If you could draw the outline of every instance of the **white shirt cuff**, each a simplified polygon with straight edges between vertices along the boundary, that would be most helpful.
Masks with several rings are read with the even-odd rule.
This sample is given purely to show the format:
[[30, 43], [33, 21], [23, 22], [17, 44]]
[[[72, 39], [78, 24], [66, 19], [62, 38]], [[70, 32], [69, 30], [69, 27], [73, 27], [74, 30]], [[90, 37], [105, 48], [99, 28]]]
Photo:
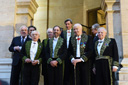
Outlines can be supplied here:
[[116, 66], [114, 66], [112, 67], [118, 69], [118, 67]]
[[75, 58], [72, 58], [71, 61], [72, 62]]
[[38, 64], [40, 64], [40, 61], [38, 59]]
[[81, 58], [80, 58], [83, 63], [85, 61]]
[[19, 46], [20, 50], [22, 49], [22, 46]]

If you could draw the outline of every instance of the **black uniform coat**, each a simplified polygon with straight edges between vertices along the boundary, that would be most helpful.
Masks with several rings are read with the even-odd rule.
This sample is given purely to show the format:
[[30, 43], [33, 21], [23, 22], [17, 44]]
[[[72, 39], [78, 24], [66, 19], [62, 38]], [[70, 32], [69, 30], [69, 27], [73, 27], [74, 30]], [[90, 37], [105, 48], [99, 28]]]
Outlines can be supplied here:
[[[66, 49], [67, 45], [66, 47], [66, 42], [63, 38], [59, 37], [55, 48], [54, 51], [54, 58], [52, 58], [53, 48], [53, 38], [49, 40], [46, 48], [46, 57], [47, 63], [48, 77], [49, 85], [63, 85], [63, 60], [64, 62], [66, 55], [67, 57], [67, 47]], [[57, 67], [52, 67], [50, 64], [50, 63], [53, 59], [54, 60], [58, 61], [58, 63]]]
[[[64, 85], [70, 85], [71, 77], [71, 73], [70, 75], [71, 71], [71, 68], [70, 70], [71, 66], [71, 63], [69, 59], [69, 56], [70, 58], [68, 51], [67, 54], [65, 61], [65, 65], [64, 69], [65, 67], [64, 72]], [[65, 41], [66, 39], [66, 44], [67, 42], [67, 30], [65, 30], [64, 32], [63, 30], [63, 34]], [[71, 37], [75, 36], [74, 35], [73, 29], [71, 29]]]
[[45, 50], [46, 52], [46, 48], [48, 41], [48, 39], [44, 39], [42, 42], [43, 47], [42, 52], [43, 50], [42, 61], [42, 74], [44, 77], [44, 85], [48, 85], [48, 77], [47, 68], [47, 64], [46, 55], [45, 57], [46, 53]]
[[[83, 34], [81, 35], [80, 50], [80, 58], [81, 58], [85, 61], [83, 62], [77, 63], [76, 66], [76, 74], [74, 74], [74, 66], [72, 65], [71, 69], [72, 67], [72, 72], [71, 72], [73, 76], [72, 77], [72, 81], [73, 81], [72, 85], [74, 85], [75, 80], [74, 79], [74, 75], [76, 75], [76, 85], [89, 85], [90, 83], [90, 71], [89, 62], [92, 52], [92, 39], [91, 37], [86, 35], [87, 34]], [[72, 58], [76, 58], [77, 43], [77, 41], [76, 36], [72, 37], [71, 37], [69, 45], [69, 49], [68, 50], [70, 54], [70, 63]]]
[[95, 46], [95, 55], [96, 53], [95, 57], [95, 61], [96, 75], [96, 85], [113, 85], [114, 81], [113, 83], [113, 79], [112, 66], [117, 66], [117, 68], [119, 64], [118, 61], [118, 56], [119, 58], [118, 54], [117, 45], [115, 39], [109, 38], [106, 37], [104, 40], [103, 44], [100, 51], [100, 53], [99, 55], [97, 49], [98, 41], [96, 41]]
[[38, 42], [37, 52], [35, 57], [34, 60], [39, 60], [39, 64], [37, 64], [33, 66], [32, 63], [25, 63], [25, 59], [29, 58], [30, 60], [30, 51], [32, 40], [31, 41], [27, 41], [25, 45], [23, 47], [21, 52], [22, 52], [23, 59], [22, 57], [23, 65], [23, 85], [38, 85], [40, 74], [40, 65], [42, 62], [42, 50], [43, 46], [42, 43]]

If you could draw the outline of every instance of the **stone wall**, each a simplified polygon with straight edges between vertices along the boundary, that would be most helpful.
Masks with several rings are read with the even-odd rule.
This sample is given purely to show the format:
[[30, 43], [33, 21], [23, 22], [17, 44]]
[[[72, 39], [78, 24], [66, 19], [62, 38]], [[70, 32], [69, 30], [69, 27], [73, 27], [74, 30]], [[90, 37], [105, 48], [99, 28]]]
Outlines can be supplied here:
[[14, 30], [14, 26], [12, 25], [14, 25], [14, 21], [15, 7], [15, 0], [1, 0], [0, 7], [0, 35], [1, 33], [0, 38], [0, 49], [1, 47], [0, 52], [0, 80], [7, 81], [9, 84], [10, 79], [11, 65], [11, 60], [12, 62], [11, 58], [11, 54], [8, 50], [8, 48], [10, 45], [11, 39], [12, 41], [14, 31], [12, 30]]

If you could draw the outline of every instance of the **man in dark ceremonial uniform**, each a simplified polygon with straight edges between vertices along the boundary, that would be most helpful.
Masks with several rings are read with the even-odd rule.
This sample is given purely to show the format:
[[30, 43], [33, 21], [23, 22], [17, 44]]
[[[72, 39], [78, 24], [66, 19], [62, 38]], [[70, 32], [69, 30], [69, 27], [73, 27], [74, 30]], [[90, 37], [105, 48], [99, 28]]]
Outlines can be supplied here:
[[66, 56], [67, 56], [66, 53], [67, 55], [66, 41], [62, 38], [60, 36], [61, 32], [61, 28], [58, 26], [54, 26], [56, 27], [53, 27], [54, 38], [50, 39], [48, 42], [46, 49], [46, 54], [47, 64], [48, 78], [48, 82], [49, 84], [47, 85], [63, 85], [63, 62]]
[[116, 72], [118, 68], [119, 65], [118, 60], [118, 54], [117, 45], [115, 39], [111, 38], [107, 38], [106, 36], [107, 32], [105, 28], [101, 27], [98, 30], [98, 36], [99, 40], [97, 42], [96, 40], [95, 47], [95, 68], [93, 69], [96, 75], [96, 85], [114, 85], [114, 72]]
[[27, 41], [25, 45], [23, 47], [21, 51], [21, 52], [23, 56], [22, 61], [23, 59], [23, 85], [38, 85], [39, 80], [40, 76], [40, 65], [42, 62], [42, 47], [43, 49], [42, 43], [41, 43], [38, 41], [39, 37], [39, 33], [36, 31], [32, 31], [31, 36], [32, 36], [32, 40], [31, 41]]
[[21, 50], [24, 43], [25, 45], [26, 41], [31, 40], [31, 39], [27, 37], [28, 32], [28, 28], [25, 26], [21, 26], [20, 28], [20, 32], [21, 36], [14, 37], [11, 44], [9, 48], [9, 51], [14, 53], [12, 57], [12, 67], [11, 72], [10, 85], [19, 85], [19, 79], [21, 72], [22, 63]]
[[69, 45], [69, 49], [68, 50], [70, 54], [70, 61], [72, 64], [71, 68], [72, 70], [71, 75], [72, 73], [72, 78], [73, 84], [71, 85], [90, 85], [90, 73], [89, 60], [91, 56], [92, 52], [92, 39], [91, 37], [86, 35], [87, 34], [82, 33], [82, 28], [81, 24], [78, 23], [74, 25], [73, 28], [75, 35], [76, 36], [71, 37]]
[[44, 52], [42, 58], [43, 56], [42, 67], [42, 74], [44, 77], [44, 85], [48, 85], [48, 79], [47, 66], [46, 55], [45, 57], [46, 53], [45, 50], [46, 52], [46, 48], [48, 40], [51, 40], [49, 39], [53, 38], [53, 29], [52, 28], [48, 28], [47, 31], [48, 38], [43, 40], [42, 42], [43, 46], [43, 50]]
[[[68, 50], [69, 46], [69, 43], [70, 37], [74, 36], [74, 32], [72, 28], [72, 25], [73, 23], [71, 19], [67, 19], [64, 21], [65, 27], [66, 25], [66, 30], [64, 31], [63, 32], [64, 39], [66, 40], [67, 48]], [[71, 70], [70, 71], [71, 64], [69, 59], [69, 55], [68, 54], [70, 53], [67, 52], [67, 55], [65, 61], [64, 74], [64, 85], [70, 85], [70, 76], [71, 78], [70, 74]]]

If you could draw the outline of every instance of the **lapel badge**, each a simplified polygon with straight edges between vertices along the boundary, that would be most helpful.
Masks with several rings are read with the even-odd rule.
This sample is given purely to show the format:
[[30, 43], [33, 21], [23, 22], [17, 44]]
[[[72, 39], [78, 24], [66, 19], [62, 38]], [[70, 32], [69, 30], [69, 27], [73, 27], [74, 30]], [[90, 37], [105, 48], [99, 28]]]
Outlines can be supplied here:
[[106, 46], [108, 46], [108, 43], [103, 44]]

